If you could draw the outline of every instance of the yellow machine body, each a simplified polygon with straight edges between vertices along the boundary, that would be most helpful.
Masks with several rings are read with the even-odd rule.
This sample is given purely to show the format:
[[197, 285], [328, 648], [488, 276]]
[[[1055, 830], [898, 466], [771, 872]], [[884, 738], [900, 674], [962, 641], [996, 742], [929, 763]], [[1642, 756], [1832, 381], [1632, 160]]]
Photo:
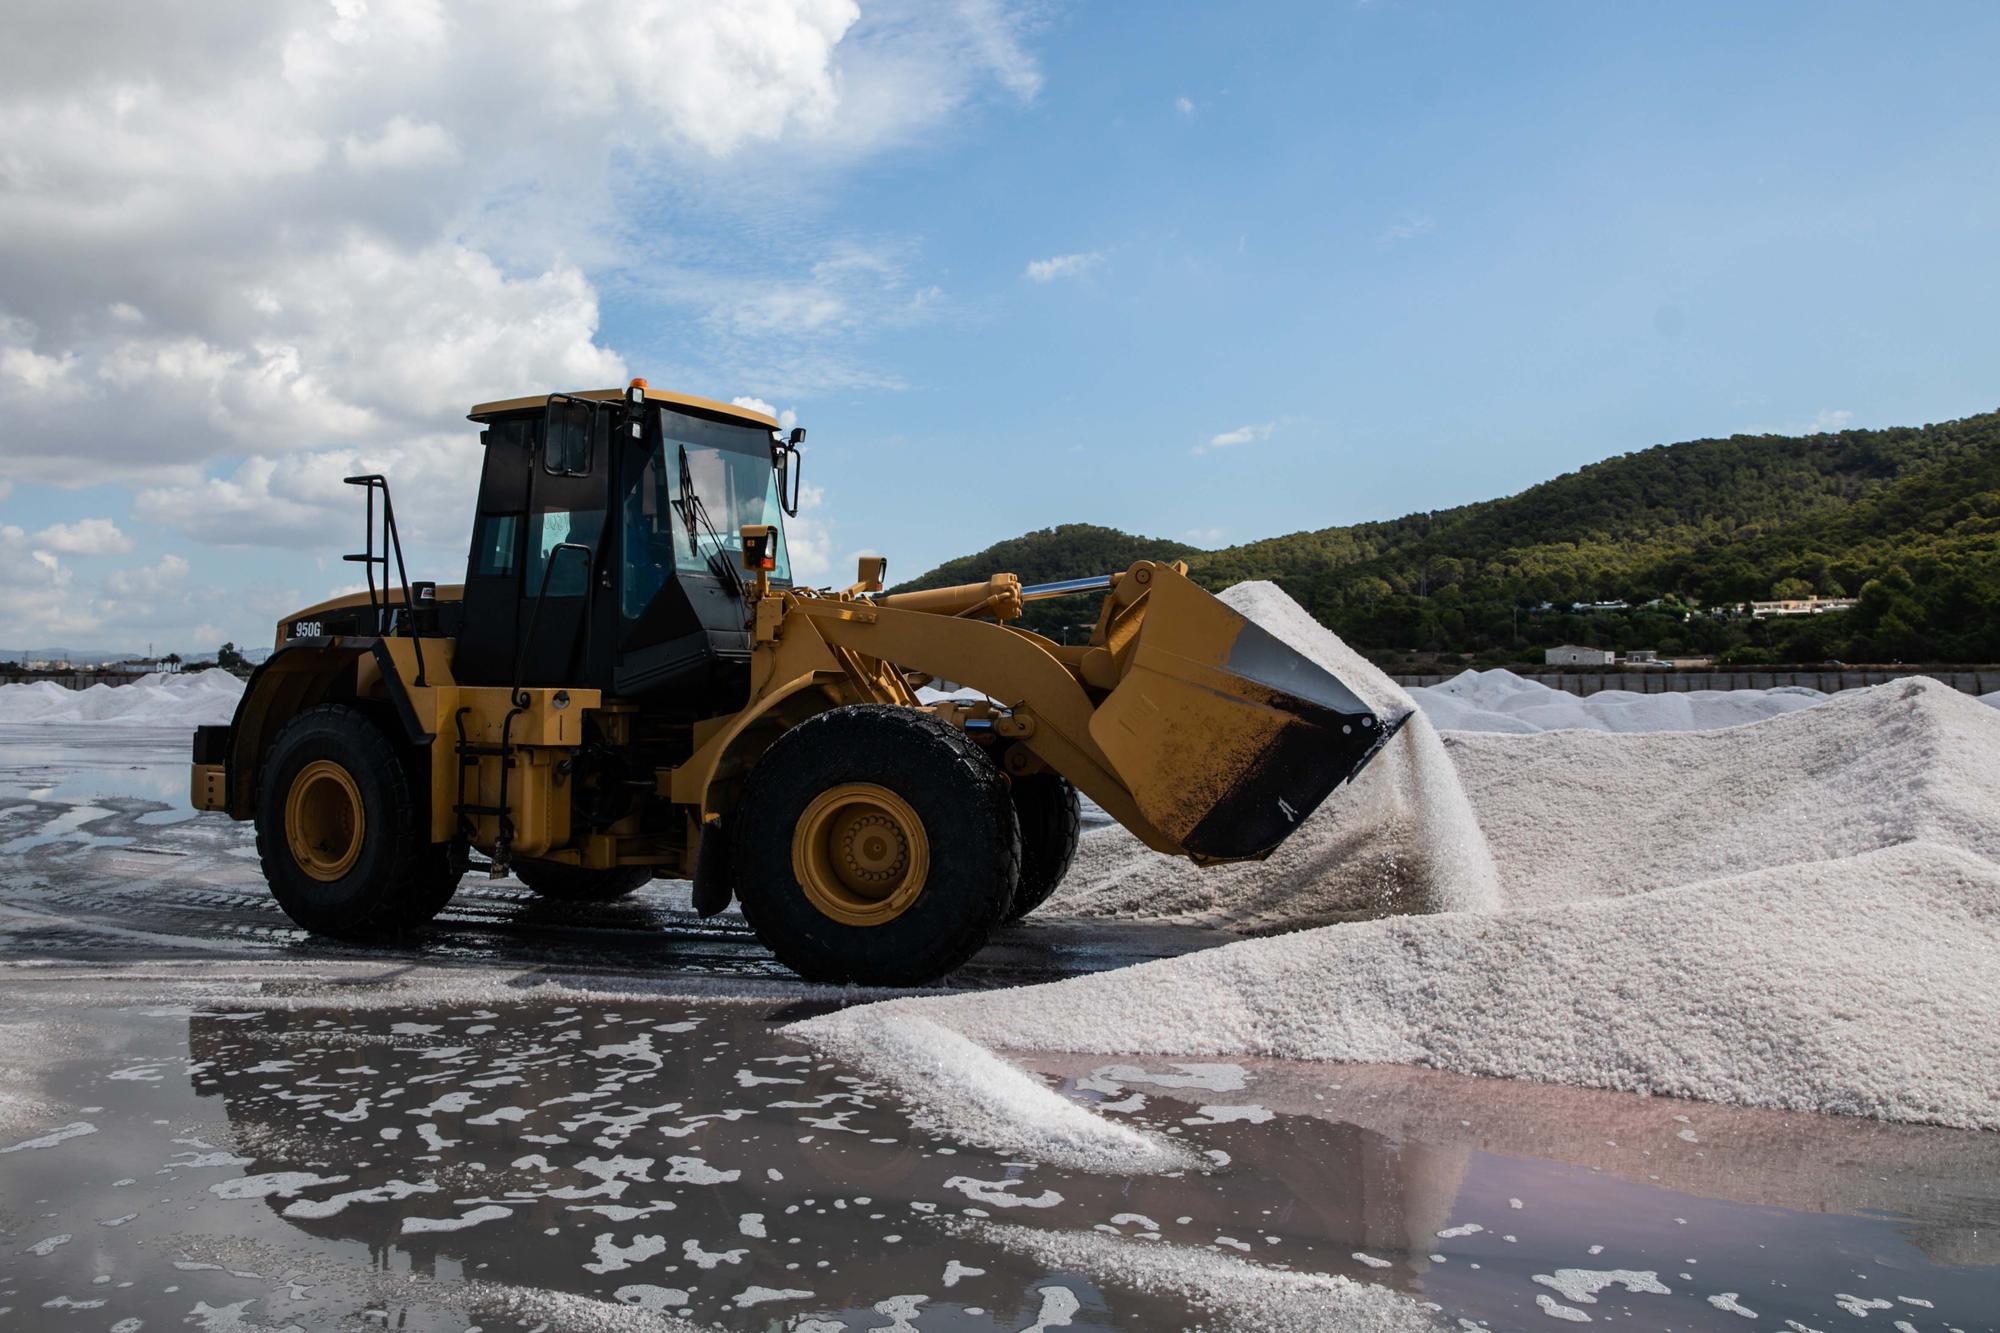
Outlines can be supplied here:
[[[1141, 560], [1121, 572], [1028, 587], [1008, 572], [953, 587], [885, 592], [883, 558], [864, 557], [846, 589], [795, 587], [781, 515], [798, 513], [801, 431], [741, 405], [653, 389], [636, 379], [627, 388], [501, 400], [472, 410], [485, 449], [463, 584], [410, 581], [385, 476], [349, 477], [366, 495], [366, 593], [335, 597], [287, 616], [228, 724], [195, 732], [189, 794], [194, 807], [257, 822], [259, 859], [280, 907], [305, 930], [362, 939], [434, 920], [479, 852], [487, 868], [553, 900], [603, 903], [661, 877], [693, 880], [692, 906], [707, 917], [737, 898], [747, 924], [783, 963], [813, 980], [902, 985], [933, 981], [971, 958], [992, 930], [1045, 902], [1071, 866], [1080, 826], [1079, 791], [1154, 850], [1207, 863], [1266, 858], [1395, 730], [1332, 674], [1193, 583], [1180, 563]], [[1098, 612], [1087, 642], [1068, 646], [1019, 627], [1028, 601], [1095, 596]]]
[[[500, 815], [457, 816], [459, 804], [506, 811], [513, 836], [505, 854], [595, 868], [649, 864], [668, 877], [690, 875], [702, 826], [729, 816], [748, 773], [772, 741], [803, 719], [843, 704], [872, 703], [924, 709], [981, 737], [1005, 772], [1058, 772], [1156, 851], [1211, 861], [1262, 858], [1381, 742], [1387, 729], [1339, 682], [1191, 582], [1179, 565], [1144, 561], [1109, 579], [1090, 642], [1068, 647], [1014, 627], [1025, 592], [1010, 573], [954, 588], [881, 596], [864, 579], [842, 592], [772, 588], [760, 578], [750, 601], [753, 640], [748, 701], [735, 712], [696, 723], [686, 760], [654, 771], [653, 791], [679, 818], [637, 818], [586, 834], [572, 817], [569, 761], [589, 735], [616, 744], [642, 709], [587, 688], [460, 686], [452, 674], [453, 640], [425, 638], [423, 684], [418, 683], [416, 640], [393, 636], [286, 651], [298, 664], [266, 685], [310, 678], [315, 656], [323, 678], [269, 710], [275, 722], [307, 700], [349, 698], [390, 704], [427, 758], [432, 838], [440, 843], [460, 836], [489, 856], [499, 850]], [[230, 758], [194, 766], [194, 806], [249, 818], [255, 798], [251, 773], [226, 781], [228, 762], [256, 764], [258, 709], [249, 707]], [[920, 703], [913, 684], [936, 679], [963, 685], [986, 699]]]

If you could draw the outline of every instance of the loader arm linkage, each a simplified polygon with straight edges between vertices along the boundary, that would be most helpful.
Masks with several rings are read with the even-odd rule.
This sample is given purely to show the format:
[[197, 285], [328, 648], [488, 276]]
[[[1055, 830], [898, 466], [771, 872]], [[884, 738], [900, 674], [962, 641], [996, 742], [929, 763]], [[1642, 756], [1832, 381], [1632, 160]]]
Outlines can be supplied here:
[[[1020, 615], [1023, 590], [1011, 574], [964, 587], [880, 596], [769, 591], [759, 605], [751, 703], [735, 721], [757, 714], [762, 699], [792, 696], [807, 682], [821, 681], [847, 702], [911, 703], [904, 674], [958, 682], [989, 697], [998, 708], [938, 710], [990, 719], [1001, 765], [1014, 775], [1046, 769], [1061, 774], [1153, 849], [1209, 862], [1265, 858], [1337, 787], [1370, 759], [1393, 729], [1338, 679], [1189, 581], [1180, 565], [1143, 561], [1105, 580], [1082, 580], [1083, 591], [1107, 590], [1090, 644], [1067, 648], [1006, 623]], [[702, 749], [676, 775], [674, 794], [707, 802], [722, 751]]]

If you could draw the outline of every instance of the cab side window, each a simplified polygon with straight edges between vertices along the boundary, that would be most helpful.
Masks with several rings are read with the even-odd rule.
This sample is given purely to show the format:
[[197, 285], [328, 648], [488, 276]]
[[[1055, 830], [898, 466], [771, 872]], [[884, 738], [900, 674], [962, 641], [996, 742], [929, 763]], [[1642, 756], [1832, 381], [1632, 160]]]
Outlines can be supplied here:
[[479, 528], [475, 541], [475, 574], [481, 576], [500, 576], [512, 574], [517, 566], [522, 515], [516, 514], [486, 514], [479, 517]]

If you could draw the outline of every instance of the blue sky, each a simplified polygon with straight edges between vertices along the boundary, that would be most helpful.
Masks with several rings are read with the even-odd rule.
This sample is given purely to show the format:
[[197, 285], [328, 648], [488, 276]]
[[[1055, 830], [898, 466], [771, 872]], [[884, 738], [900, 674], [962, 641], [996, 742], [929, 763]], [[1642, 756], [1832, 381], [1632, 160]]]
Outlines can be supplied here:
[[[657, 32], [649, 0], [596, 0], [588, 18], [653, 33], [649, 57], [585, 116], [596, 87], [540, 90], [540, 114], [509, 127], [474, 79], [347, 72], [436, 33], [368, 33], [306, 1], [259, 12], [284, 81], [159, 89], [159, 113], [195, 139], [260, 107], [268, 138], [243, 147], [239, 169], [91, 166], [115, 127], [82, 114], [72, 141], [32, 132], [65, 106], [163, 77], [142, 43], [78, 82], [0, 94], [0, 133], [40, 167], [1, 181], [0, 400], [27, 407], [1, 460], [0, 532], [29, 576], [0, 587], [0, 645], [263, 642], [282, 610], [343, 586], [360, 513], [324, 480], [355, 459], [403, 470], [429, 573], [456, 578], [474, 458], [451, 419], [473, 400], [628, 374], [720, 397], [753, 396], [808, 426], [807, 478], [817, 493], [800, 538], [831, 582], [874, 549], [902, 576], [1033, 527], [1082, 520], [1214, 545], [1488, 498], [1619, 452], [1702, 435], [1920, 423], [2000, 407], [2000, 107], [1991, 76], [2000, 11], [1985, 5], [1334, 4], [847, 8], [847, 0], [759, 0], [768, 35], [749, 53], [712, 48], [692, 4]], [[105, 257], [118, 235], [61, 209], [97, 195], [146, 209], [160, 178], [206, 196], [160, 213], [158, 253]], [[526, 38], [487, 32], [493, 59], [554, 62]], [[311, 40], [345, 51], [347, 64], [313, 64]], [[363, 197], [333, 188], [341, 172], [375, 181]]]

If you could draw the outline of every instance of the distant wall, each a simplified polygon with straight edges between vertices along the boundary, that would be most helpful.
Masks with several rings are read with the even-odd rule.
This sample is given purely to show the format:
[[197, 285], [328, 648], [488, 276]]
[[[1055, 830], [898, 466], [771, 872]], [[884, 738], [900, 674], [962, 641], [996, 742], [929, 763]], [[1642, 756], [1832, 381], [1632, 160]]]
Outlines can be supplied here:
[[[1655, 670], [1620, 672], [1578, 672], [1522, 674], [1522, 678], [1582, 697], [1606, 690], [1622, 690], [1643, 693], [1688, 692], [1702, 690], [1765, 689], [1783, 686], [1800, 686], [1828, 693], [1914, 676], [1927, 676], [1968, 694], [1979, 695], [2000, 691], [2000, 666], [1967, 670], [1898, 669], [1685, 671]], [[1439, 685], [1453, 679], [1457, 673], [1394, 676], [1395, 682], [1406, 687]]]
[[28, 683], [46, 681], [74, 690], [81, 690], [96, 684], [118, 686], [132, 683], [140, 678], [136, 675], [91, 671], [80, 671], [50, 673], [44, 672], [0, 672], [0, 684]]

